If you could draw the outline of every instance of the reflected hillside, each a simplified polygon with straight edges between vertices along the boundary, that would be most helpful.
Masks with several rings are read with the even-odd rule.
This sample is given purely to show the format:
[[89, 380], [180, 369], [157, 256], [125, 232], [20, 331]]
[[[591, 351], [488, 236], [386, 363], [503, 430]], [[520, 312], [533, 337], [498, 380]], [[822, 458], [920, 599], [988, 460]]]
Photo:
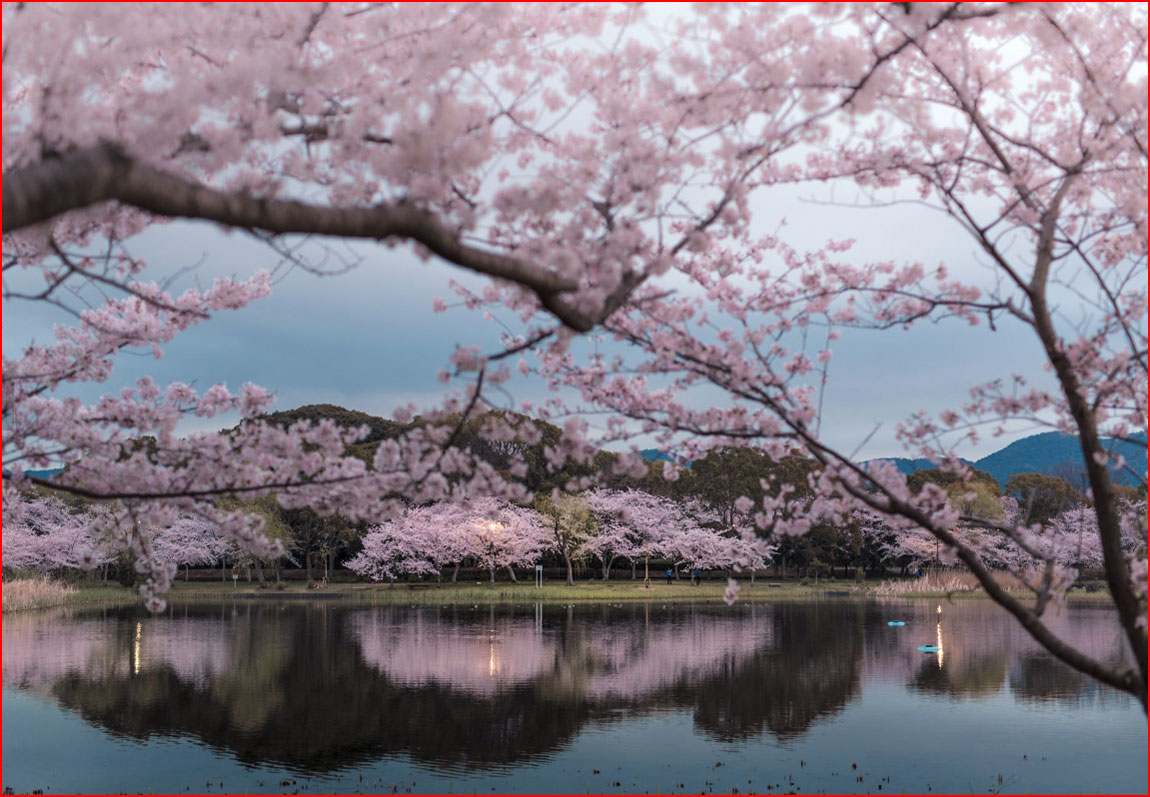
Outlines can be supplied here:
[[[134, 610], [14, 615], [3, 623], [3, 684], [50, 698], [105, 731], [129, 739], [187, 736], [250, 763], [282, 764], [302, 772], [331, 772], [390, 755], [408, 755], [435, 769], [493, 769], [544, 758], [562, 749], [585, 727], [658, 711], [690, 711], [697, 729], [724, 743], [766, 735], [784, 741], [801, 737], [816, 723], [830, 721], [855, 700], [868, 680], [894, 681], [917, 693], [966, 700], [1009, 691], [1025, 701], [1080, 700], [1106, 693], [1045, 656], [1003, 613], [980, 601], [946, 606], [940, 619], [934, 603], [892, 604], [826, 600], [810, 603], [699, 605], [412, 607], [341, 607], [330, 603], [260, 602], [178, 607], [156, 618]], [[1056, 619], [1062, 632], [1103, 656], [1113, 649], [1115, 621], [1106, 613], [1083, 610]], [[938, 653], [922, 654], [916, 644], [940, 641]], [[908, 623], [897, 630], [885, 624], [895, 613]]]
[[709, 735], [721, 741], [734, 741], [766, 733], [784, 741], [803, 735], [817, 720], [839, 714], [859, 692], [863, 643], [864, 604], [830, 602], [816, 605], [780, 604], [770, 614], [770, 630], [774, 645], [757, 650], [751, 658], [735, 663], [702, 682], [696, 690], [682, 696], [682, 703], [693, 706], [695, 723]]

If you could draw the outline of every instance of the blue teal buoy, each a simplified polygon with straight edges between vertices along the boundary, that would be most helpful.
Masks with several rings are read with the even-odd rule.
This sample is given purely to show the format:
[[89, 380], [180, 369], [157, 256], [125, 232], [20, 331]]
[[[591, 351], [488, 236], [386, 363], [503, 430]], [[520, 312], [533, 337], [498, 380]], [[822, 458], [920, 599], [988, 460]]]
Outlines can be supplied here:
[[919, 651], [929, 653], [935, 653], [940, 650], [939, 646], [935, 645], [921, 645], [916, 649]]
[[906, 622], [902, 621], [888, 621], [887, 625], [893, 627], [904, 626]]

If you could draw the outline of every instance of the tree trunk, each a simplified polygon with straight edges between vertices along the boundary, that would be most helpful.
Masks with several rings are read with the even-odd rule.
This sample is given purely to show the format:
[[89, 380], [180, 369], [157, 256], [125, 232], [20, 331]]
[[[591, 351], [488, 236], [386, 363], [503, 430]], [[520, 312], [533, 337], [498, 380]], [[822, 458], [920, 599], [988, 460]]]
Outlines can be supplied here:
[[574, 586], [572, 565], [570, 557], [565, 551], [564, 553], [564, 557], [566, 568], [566, 585], [570, 587]]
[[495, 583], [495, 569], [493, 566], [489, 568], [490, 580], [490, 587], [494, 589]]
[[631, 563], [632, 580], [637, 580], [637, 561], [632, 558]]
[[186, 563], [185, 568], [185, 583], [188, 583], [190, 580], [190, 564]]
[[259, 584], [261, 587], [265, 587], [266, 583], [264, 574], [262, 561], [258, 559], [255, 562], [255, 567]]
[[452, 583], [456, 583], [460, 568], [460, 562], [455, 562], [451, 580]]
[[507, 570], [513, 583], [518, 583], [517, 578], [513, 570], [512, 566], [507, 566]]

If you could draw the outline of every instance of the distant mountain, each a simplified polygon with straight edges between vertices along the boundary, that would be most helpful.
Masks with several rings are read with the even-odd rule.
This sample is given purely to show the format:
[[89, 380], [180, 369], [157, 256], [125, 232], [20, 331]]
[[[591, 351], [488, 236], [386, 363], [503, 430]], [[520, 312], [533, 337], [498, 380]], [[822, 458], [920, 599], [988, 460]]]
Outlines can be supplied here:
[[[56, 469], [38, 470], [31, 470], [25, 471], [25, 475], [31, 477], [45, 479], [50, 479], [63, 472], [63, 468], [54, 468]], [[9, 471], [5, 471], [5, 475], [7, 475]]]
[[[1012, 475], [1022, 473], [1037, 473], [1050, 474], [1066, 463], [1083, 468], [1084, 463], [1077, 438], [1057, 432], [1047, 432], [1020, 439], [995, 452], [973, 462], [963, 461], [991, 475], [1003, 486]], [[1144, 445], [1104, 437], [1103, 442], [1109, 452], [1122, 454], [1130, 468], [1139, 473], [1145, 472], [1147, 465], [1147, 453]], [[883, 458], [896, 465], [900, 472], [908, 475], [916, 471], [935, 467], [929, 459]], [[1114, 471], [1115, 482], [1133, 487], [1138, 480], [1127, 471]], [[1135, 440], [1146, 440], [1145, 434], [1134, 435]]]
[[657, 449], [644, 449], [639, 451], [639, 455], [644, 459], [651, 461], [673, 461], [673, 458], [669, 455]]
[[[1078, 438], [1056, 432], [1048, 432], [1027, 437], [1012, 443], [1000, 450], [984, 457], [975, 463], [978, 468], [991, 474], [1002, 484], [1014, 474], [1028, 472], [1051, 473], [1060, 465], [1067, 463], [1080, 467], [1085, 467]], [[1111, 454], [1122, 454], [1128, 466], [1138, 473], [1144, 473], [1147, 466], [1147, 452], [1144, 445], [1104, 437], [1102, 443]], [[1137, 484], [1137, 479], [1127, 471], [1114, 471], [1114, 481], [1130, 486]], [[1136, 435], [1135, 439], [1146, 440], [1145, 434]]]

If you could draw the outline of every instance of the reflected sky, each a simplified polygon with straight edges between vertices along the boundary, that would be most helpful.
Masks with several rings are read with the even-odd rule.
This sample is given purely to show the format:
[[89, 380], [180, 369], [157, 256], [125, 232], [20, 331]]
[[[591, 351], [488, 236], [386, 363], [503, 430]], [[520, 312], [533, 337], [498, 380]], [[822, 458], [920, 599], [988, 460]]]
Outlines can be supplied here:
[[[828, 761], [825, 768], [798, 766], [803, 790], [868, 791], [844, 758], [869, 750], [866, 773], [901, 773], [905, 790], [962, 791], [967, 752], [986, 744], [986, 731], [970, 734], [981, 720], [997, 735], [1021, 732], [1045, 767], [1017, 781], [1018, 791], [1039, 791], [1070, 776], [1112, 792], [1146, 781], [1145, 722], [1138, 703], [1076, 674], [1050, 658], [999, 609], [982, 600], [947, 604], [901, 601], [865, 603], [830, 599], [801, 603], [714, 605], [356, 607], [322, 603], [250, 601], [206, 606], [175, 606], [156, 618], [131, 609], [9, 615], [3, 622], [4, 786], [61, 791], [205, 790], [191, 762], [230, 774], [222, 791], [277, 791], [275, 777], [317, 779], [326, 791], [379, 790], [371, 778], [413, 777], [416, 791], [442, 791], [448, 783], [495, 784], [496, 791], [568, 791], [557, 772], [609, 769], [635, 779], [640, 792], [660, 778], [663, 790], [700, 790], [702, 769], [712, 783], [758, 778], [765, 791], [774, 758]], [[1059, 633], [1103, 660], [1122, 655], [1114, 617], [1099, 606], [1066, 607], [1050, 621]], [[63, 768], [58, 726], [83, 737], [82, 750], [135, 756], [133, 767], [77, 780]], [[597, 763], [579, 767], [580, 751], [614, 739]], [[950, 741], [943, 752], [934, 736], [908, 732], [930, 720]], [[1087, 754], [1119, 757], [1105, 774], [1096, 771]], [[719, 755], [743, 761], [741, 772], [713, 767]], [[1095, 727], [1092, 754], [1073, 729]], [[938, 763], [910, 779], [927, 754]]]

